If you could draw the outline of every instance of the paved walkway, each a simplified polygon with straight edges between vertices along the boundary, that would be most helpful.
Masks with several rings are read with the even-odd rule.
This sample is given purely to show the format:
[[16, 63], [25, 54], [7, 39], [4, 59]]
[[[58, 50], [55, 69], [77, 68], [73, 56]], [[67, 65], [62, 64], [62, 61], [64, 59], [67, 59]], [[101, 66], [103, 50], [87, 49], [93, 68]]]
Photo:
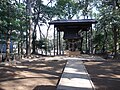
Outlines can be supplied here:
[[84, 65], [83, 64], [83, 63], [79, 57], [79, 59], [77, 58], [71, 58], [67, 59], [68, 61], [65, 68], [63, 73], [61, 79], [57, 88], [57, 90], [94, 90], [94, 86]]

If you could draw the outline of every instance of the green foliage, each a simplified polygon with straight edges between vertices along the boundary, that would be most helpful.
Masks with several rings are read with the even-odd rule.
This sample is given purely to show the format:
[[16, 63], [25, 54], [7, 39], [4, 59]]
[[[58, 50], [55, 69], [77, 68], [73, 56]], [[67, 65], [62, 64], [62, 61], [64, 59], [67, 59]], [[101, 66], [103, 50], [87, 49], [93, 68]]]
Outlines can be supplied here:
[[7, 36], [8, 31], [10, 30], [11, 34], [10, 32], [11, 36], [11, 39], [14, 38], [17, 40], [19, 36], [18, 36], [22, 29], [22, 32], [25, 31], [26, 26], [25, 23], [26, 25], [25, 16], [25, 5], [23, 3], [19, 3], [14, 0], [1, 0], [0, 3], [0, 32], [4, 35], [2, 36]]
[[80, 2], [73, 1], [75, 0], [57, 0], [55, 5], [56, 11], [56, 13], [58, 17], [58, 19], [71, 19], [77, 14], [81, 7], [79, 3]]
[[[98, 0], [94, 1], [94, 3], [95, 7], [96, 5], [96, 9], [100, 12], [98, 13], [96, 19], [97, 17], [98, 22], [96, 26], [97, 30], [96, 33], [98, 34], [97, 38], [95, 35], [94, 41], [95, 40], [94, 44], [98, 43], [98, 44], [101, 45], [99, 43], [102, 42], [102, 44], [102, 45], [104, 45], [99, 47], [103, 48], [101, 47], [105, 46], [108, 51], [114, 51], [115, 55], [119, 50], [117, 52], [117, 47], [119, 47], [117, 43], [119, 43], [120, 44], [119, 40], [120, 40], [119, 36], [120, 34], [120, 8], [118, 4], [118, 0], [111, 0], [103, 1], [105, 0], [99, 1], [101, 0]], [[102, 38], [100, 35], [103, 33]], [[102, 41], [100, 39], [100, 38], [104, 40]], [[98, 38], [98, 42], [97, 40]]]
[[47, 24], [47, 21], [50, 21], [55, 15], [55, 7], [51, 7], [47, 5], [44, 5], [42, 0], [36, 0], [35, 2], [34, 0], [32, 7], [34, 11], [33, 12], [33, 22], [37, 24], [38, 24], [39, 21], [41, 24], [43, 23]]

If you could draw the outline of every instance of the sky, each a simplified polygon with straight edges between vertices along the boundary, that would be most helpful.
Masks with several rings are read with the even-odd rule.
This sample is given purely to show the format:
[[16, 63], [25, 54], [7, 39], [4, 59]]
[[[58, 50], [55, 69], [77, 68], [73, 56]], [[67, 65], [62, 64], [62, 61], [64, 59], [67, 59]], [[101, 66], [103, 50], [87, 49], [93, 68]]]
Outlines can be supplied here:
[[47, 5], [45, 4], [47, 4], [49, 0], [43, 0], [43, 4]]

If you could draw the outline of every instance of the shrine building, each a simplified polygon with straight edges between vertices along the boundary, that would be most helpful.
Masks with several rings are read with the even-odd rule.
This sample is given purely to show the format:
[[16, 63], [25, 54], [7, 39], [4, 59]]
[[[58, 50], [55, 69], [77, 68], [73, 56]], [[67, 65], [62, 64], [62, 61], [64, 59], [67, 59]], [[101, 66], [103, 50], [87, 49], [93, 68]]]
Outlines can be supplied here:
[[[91, 53], [93, 52], [92, 39], [92, 24], [96, 24], [97, 22], [96, 20], [92, 19], [81, 19], [77, 20], [56, 20], [49, 22], [50, 25], [54, 25], [54, 42], [53, 40], [54, 44], [54, 55], [62, 55], [65, 53], [63, 52], [62, 54], [62, 51], [64, 51], [62, 47], [63, 45], [62, 41], [61, 40], [61, 32], [65, 33], [64, 34], [62, 38], [64, 39], [66, 43], [66, 48], [64, 49], [66, 49], [73, 52], [77, 50], [78, 51], [80, 51], [80, 53], [83, 53], [83, 49], [82, 51], [83, 45], [83, 41], [85, 42], [85, 46], [86, 48], [85, 53]], [[85, 40], [83, 38], [84, 36]]]

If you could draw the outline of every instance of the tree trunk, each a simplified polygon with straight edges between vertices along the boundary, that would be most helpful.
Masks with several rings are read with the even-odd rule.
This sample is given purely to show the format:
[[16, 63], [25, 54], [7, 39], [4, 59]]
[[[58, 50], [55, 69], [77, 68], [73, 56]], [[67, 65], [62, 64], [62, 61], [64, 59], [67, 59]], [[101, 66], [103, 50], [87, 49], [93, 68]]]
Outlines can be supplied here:
[[8, 16], [7, 27], [7, 31], [6, 35], [7, 33], [6, 38], [6, 61], [9, 61], [10, 59], [10, 36], [11, 32], [10, 27], [10, 10], [11, 6], [10, 8], [10, 3], [8, 3], [8, 9], [7, 7], [8, 11]]
[[30, 23], [29, 34], [29, 43], [28, 52], [29, 50], [28, 55], [29, 56], [31, 56], [32, 50], [32, 29], [31, 25], [32, 21], [30, 19]]
[[[29, 47], [28, 42], [28, 27], [29, 29], [28, 22], [28, 5], [26, 5], [26, 12], [27, 13], [26, 16], [26, 56], [28, 56], [28, 45]], [[27, 4], [28, 1], [26, 1], [26, 4]]]
[[29, 37], [28, 46], [28, 56], [31, 56], [32, 44], [32, 31], [33, 33], [32, 26], [32, 20], [31, 15], [32, 17], [31, 5], [31, 1], [29, 0], [27, 0], [26, 4], [27, 2], [27, 14], [29, 17], [29, 28], [28, 39]]
[[18, 41], [18, 55], [20, 55], [20, 46]]
[[46, 37], [46, 41], [48, 37], [48, 32], [50, 28], [50, 24], [47, 29]]
[[28, 56], [28, 45], [29, 47], [28, 42], [28, 31], [26, 29], [26, 56]]
[[107, 32], [104, 26], [104, 39], [102, 47], [101, 53], [105, 53], [107, 45], [106, 46], [107, 40]]
[[117, 54], [117, 30], [115, 26], [113, 26], [113, 30], [114, 38], [113, 36], [114, 44], [114, 58], [116, 58]]
[[21, 50], [19, 51], [21, 51], [20, 56], [20, 58], [22, 58], [23, 52], [23, 42], [21, 40], [20, 46]]
[[[36, 47], [35, 41], [36, 39], [36, 35], [34, 36], [33, 34], [32, 40], [33, 38], [32, 45], [32, 54], [35, 54], [36, 53], [36, 49], [35, 51]], [[33, 33], [35, 33], [34, 31]]]
[[35, 51], [36, 47], [35, 43], [36, 37], [36, 28], [38, 24], [39, 17], [40, 11], [39, 11], [37, 15], [37, 20], [36, 18], [34, 28], [33, 32], [33, 36], [32, 34], [33, 38], [32, 44], [33, 46], [32, 45], [33, 49], [32, 47], [33, 51], [32, 53], [35, 54], [37, 52]]
[[[41, 30], [40, 25], [38, 25], [40, 34], [40, 38], [42, 41], [42, 34]], [[43, 54], [43, 50], [41, 48], [41, 54]]]
[[6, 46], [6, 61], [9, 61], [10, 59], [10, 31], [9, 29], [7, 33]]

